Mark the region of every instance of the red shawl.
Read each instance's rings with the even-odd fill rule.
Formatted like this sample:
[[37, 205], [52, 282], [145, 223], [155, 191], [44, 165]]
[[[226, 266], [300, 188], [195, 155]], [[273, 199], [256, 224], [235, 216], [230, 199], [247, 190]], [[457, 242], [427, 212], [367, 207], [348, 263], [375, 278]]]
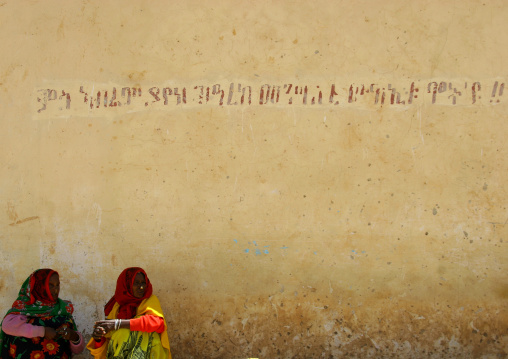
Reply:
[[[117, 281], [117, 284], [114, 296], [111, 298], [105, 306], [104, 310], [106, 317], [111, 311], [115, 303], [119, 304], [119, 308], [116, 319], [130, 319], [135, 317], [137, 308], [142, 301], [152, 295], [152, 286], [146, 273], [142, 268], [136, 267], [131, 267], [124, 270], [120, 275]], [[132, 289], [135, 277], [138, 273], [142, 273], [145, 278], [147, 287], [146, 288], [145, 295], [141, 298], [136, 298], [133, 294]]]
[[56, 299], [52, 295], [49, 288], [49, 283], [50, 279], [53, 274], [58, 274], [57, 272], [51, 269], [41, 269], [34, 272], [29, 281], [29, 286], [31, 294], [30, 299], [27, 304], [32, 304], [39, 300], [45, 305], [53, 305], [56, 303]]

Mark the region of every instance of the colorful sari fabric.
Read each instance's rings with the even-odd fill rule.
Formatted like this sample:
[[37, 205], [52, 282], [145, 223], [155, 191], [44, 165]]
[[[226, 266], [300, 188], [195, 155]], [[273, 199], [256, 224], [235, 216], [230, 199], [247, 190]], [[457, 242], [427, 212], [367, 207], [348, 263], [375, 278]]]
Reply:
[[[87, 347], [95, 359], [139, 359], [143, 358], [158, 359], [171, 359], [170, 348], [166, 322], [164, 333], [151, 332], [131, 331], [128, 329], [121, 329], [111, 332], [106, 335], [106, 341], [100, 348], [95, 348], [95, 342], [93, 338], [89, 342]], [[146, 299], [139, 305], [135, 318], [138, 318], [143, 315], [154, 315], [164, 318], [158, 298], [154, 294], [150, 298]], [[107, 319], [117, 319], [119, 304], [115, 303]]]
[[[87, 346], [92, 355], [97, 359], [139, 359], [143, 358], [158, 359], [171, 359], [169, 340], [167, 332], [167, 325], [164, 320], [164, 331], [160, 334], [156, 332], [152, 332], [132, 331], [128, 329], [120, 329], [112, 331], [105, 336], [106, 342], [101, 346], [96, 348], [94, 339], [92, 338]], [[144, 270], [137, 267], [125, 269], [118, 279], [115, 294], [105, 306], [105, 313], [108, 319], [131, 319], [138, 318], [144, 315], [153, 315], [164, 319], [163, 312], [158, 298], [152, 294], [152, 287]], [[135, 298], [132, 292], [132, 286], [137, 273], [142, 273], [145, 277], [147, 285], [147, 289], [143, 298]]]
[[[26, 316], [29, 324], [57, 329], [66, 327], [76, 330], [76, 326], [72, 317], [73, 309], [72, 303], [58, 299], [53, 299], [49, 287], [49, 279], [53, 274], [58, 273], [49, 269], [40, 269], [31, 274], [24, 282], [19, 292], [17, 300], [13, 304], [12, 308], [5, 314], [18, 314]], [[29, 359], [43, 359], [69, 358], [72, 354], [69, 341], [59, 337], [52, 340], [41, 337], [28, 338], [9, 335], [2, 330], [0, 333], [0, 358]]]

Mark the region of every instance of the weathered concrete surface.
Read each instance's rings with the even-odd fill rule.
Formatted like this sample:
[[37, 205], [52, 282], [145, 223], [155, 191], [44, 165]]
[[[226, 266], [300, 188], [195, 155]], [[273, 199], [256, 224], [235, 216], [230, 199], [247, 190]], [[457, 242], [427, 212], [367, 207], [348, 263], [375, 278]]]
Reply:
[[[480, 358], [503, 358], [508, 354], [507, 209], [507, 93], [501, 94], [501, 84], [507, 80], [508, 10], [503, 1], [464, 1], [457, 5], [433, 0], [422, 4], [394, 1], [387, 3], [359, 2], [205, 2], [119, 1], [102, 2], [10, 1], [0, 4], [0, 134], [0, 205], [5, 209], [0, 219], [0, 311], [8, 310], [22, 282], [34, 268], [53, 267], [61, 273], [61, 296], [74, 301], [79, 328], [88, 336], [123, 267], [138, 265], [147, 269], [167, 316], [173, 358], [309, 357]], [[251, 105], [242, 104], [238, 93], [228, 106], [227, 90], [222, 106], [216, 94], [209, 103], [199, 104], [193, 87], [220, 84], [225, 91], [231, 82], [258, 88], [264, 84], [324, 85], [322, 106], [284, 103], [259, 105], [259, 91], [253, 91]], [[405, 86], [406, 105], [391, 106], [386, 86], [386, 103], [348, 102], [348, 90], [351, 83]], [[103, 108], [90, 107], [91, 97], [117, 86], [123, 106]], [[161, 89], [188, 86], [187, 104], [176, 105], [176, 94], [165, 108]], [[437, 92], [435, 105], [427, 83], [453, 83], [462, 93], [453, 106], [451, 92]], [[119, 89], [124, 87], [144, 89], [129, 108]], [[407, 102], [410, 82], [422, 84], [413, 105]], [[336, 84], [340, 105], [329, 104], [330, 84]], [[147, 91], [153, 86], [161, 88], [159, 103]], [[68, 110], [62, 90], [68, 91], [73, 99]]]

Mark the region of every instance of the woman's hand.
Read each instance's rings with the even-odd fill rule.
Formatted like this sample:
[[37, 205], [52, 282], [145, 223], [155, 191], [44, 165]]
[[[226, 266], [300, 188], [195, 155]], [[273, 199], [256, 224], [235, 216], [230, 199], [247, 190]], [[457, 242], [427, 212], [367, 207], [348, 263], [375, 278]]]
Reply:
[[115, 328], [115, 322], [116, 320], [112, 319], [114, 320], [103, 320], [95, 322], [95, 328], [102, 328], [104, 332], [104, 335], [114, 330]]
[[44, 327], [45, 331], [44, 338], [52, 340], [57, 336], [57, 333], [55, 329], [48, 327]]
[[66, 326], [64, 326], [57, 329], [56, 332], [60, 337], [66, 340], [71, 340], [75, 342], [79, 340], [79, 336], [76, 331], [75, 331], [71, 329]]
[[104, 336], [105, 334], [106, 336], [106, 332], [103, 327], [97, 325], [97, 322], [94, 327], [94, 329], [92, 333], [92, 337], [93, 337], [95, 341], [101, 341]]
[[94, 329], [92, 336], [96, 341], [100, 341], [106, 334], [114, 330], [115, 330], [115, 324], [116, 320], [112, 319], [114, 320], [103, 320], [95, 322]]
[[102, 337], [103, 337], [108, 333], [115, 330], [115, 324], [118, 320], [118, 329], [123, 328], [130, 328], [130, 321], [123, 319], [121, 320], [113, 319], [111, 320], [103, 320], [95, 322], [94, 328], [92, 336], [96, 341], [100, 341]]

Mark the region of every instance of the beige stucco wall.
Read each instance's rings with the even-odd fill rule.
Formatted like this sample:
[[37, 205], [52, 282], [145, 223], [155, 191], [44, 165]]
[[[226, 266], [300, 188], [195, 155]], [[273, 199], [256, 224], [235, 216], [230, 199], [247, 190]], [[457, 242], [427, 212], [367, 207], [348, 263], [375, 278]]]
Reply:
[[[51, 267], [61, 272], [61, 297], [74, 301], [78, 326], [88, 337], [114, 287], [117, 276], [127, 266], [145, 267], [166, 312], [173, 358], [308, 357], [488, 358], [508, 355], [507, 278], [507, 91], [500, 93], [508, 74], [508, 8], [505, 1], [302, 1], [213, 1], [3, 1], [0, 5], [0, 209], [0, 294], [0, 311], [8, 310], [23, 280], [37, 267]], [[259, 100], [264, 85], [281, 86], [279, 102]], [[287, 85], [309, 88], [308, 104], [296, 94], [290, 103]], [[164, 106], [163, 88], [186, 88], [186, 103], [172, 94]], [[252, 87], [252, 103], [241, 102], [238, 84]], [[129, 106], [120, 88], [143, 89]], [[390, 103], [389, 85], [400, 92], [405, 104]], [[446, 84], [433, 103], [433, 82]], [[385, 103], [375, 103], [375, 89], [385, 90]], [[210, 87], [209, 101], [200, 98], [199, 86]], [[108, 107], [92, 102], [108, 91]], [[109, 106], [114, 87], [122, 106]], [[369, 93], [355, 94], [355, 89], [375, 84]], [[409, 104], [411, 83], [420, 90]], [[148, 90], [160, 88], [159, 102]], [[236, 92], [228, 103], [230, 83]], [[338, 94], [329, 102], [332, 84]]]

